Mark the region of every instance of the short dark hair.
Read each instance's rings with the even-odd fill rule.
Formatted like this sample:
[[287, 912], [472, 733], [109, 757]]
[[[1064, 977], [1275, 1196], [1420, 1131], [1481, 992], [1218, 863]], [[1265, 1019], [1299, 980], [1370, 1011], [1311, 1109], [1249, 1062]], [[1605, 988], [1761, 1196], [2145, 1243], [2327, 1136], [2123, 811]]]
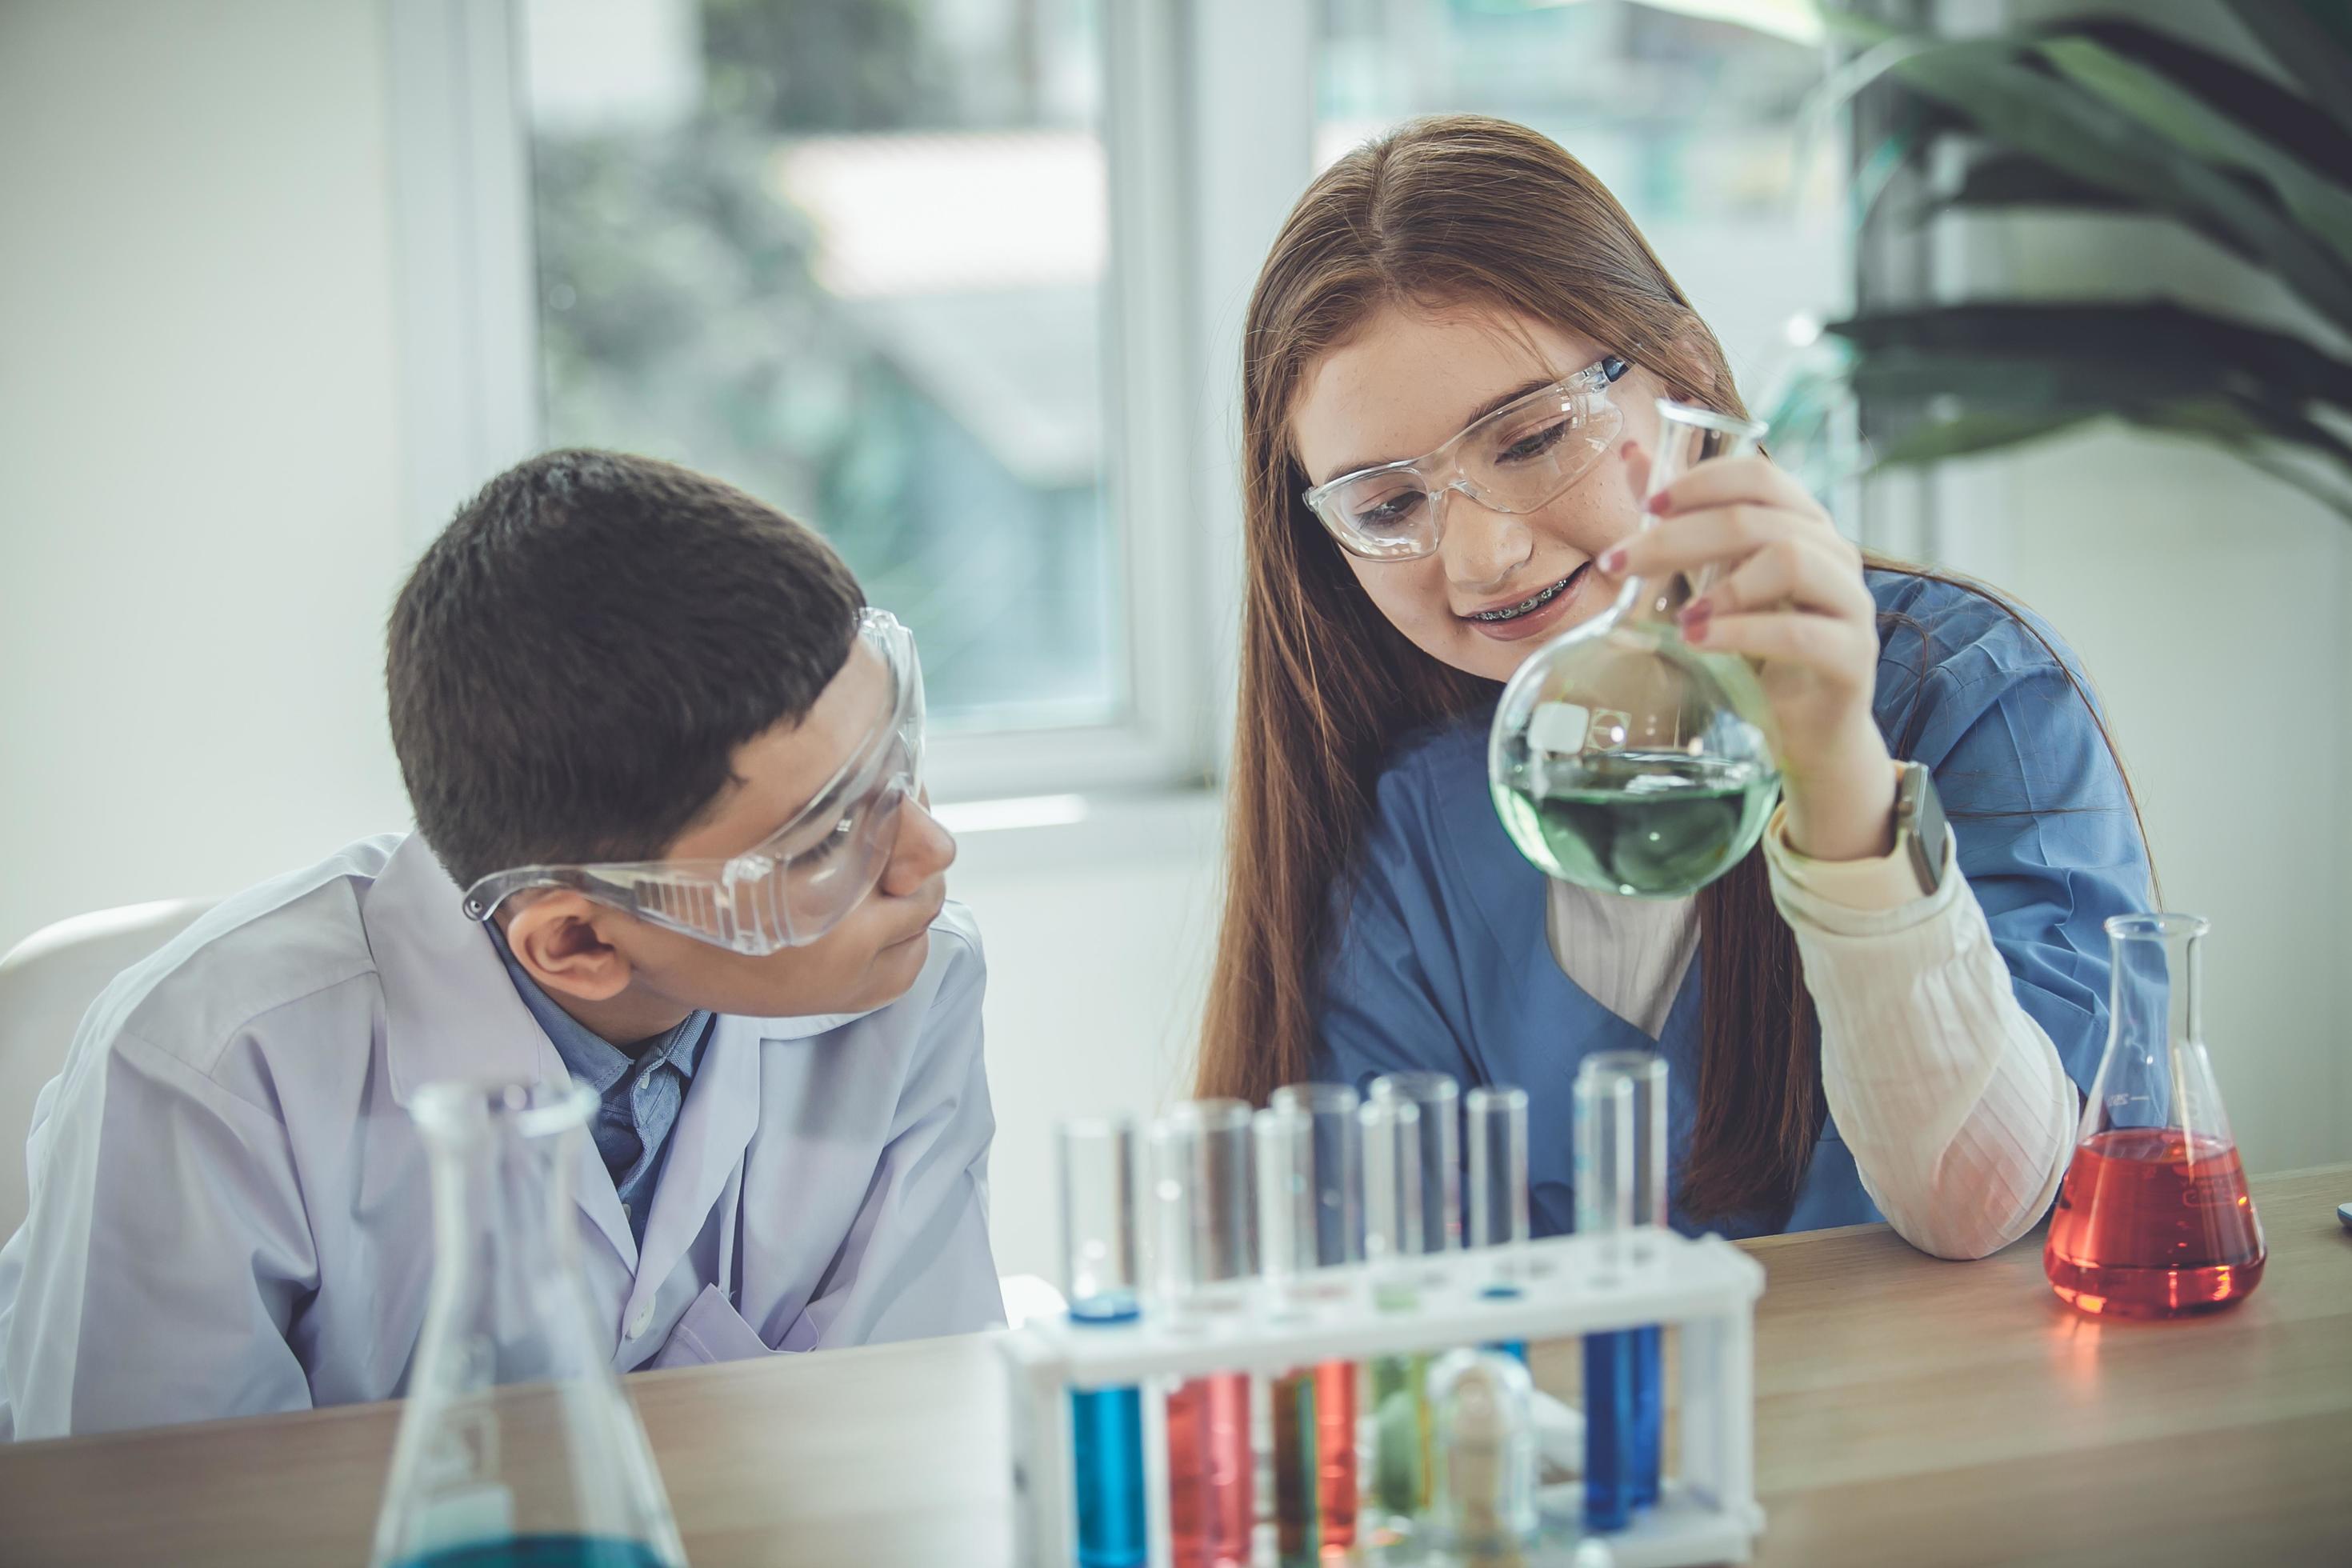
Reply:
[[422, 835], [461, 887], [496, 870], [524, 865], [659, 857], [732, 780], [733, 752], [781, 722], [800, 721], [846, 661], [863, 595], [853, 575], [821, 537], [749, 494], [669, 463], [597, 450], [559, 450], [530, 458], [489, 481], [425, 552], [397, 598], [388, 627], [387, 685], [394, 746]]

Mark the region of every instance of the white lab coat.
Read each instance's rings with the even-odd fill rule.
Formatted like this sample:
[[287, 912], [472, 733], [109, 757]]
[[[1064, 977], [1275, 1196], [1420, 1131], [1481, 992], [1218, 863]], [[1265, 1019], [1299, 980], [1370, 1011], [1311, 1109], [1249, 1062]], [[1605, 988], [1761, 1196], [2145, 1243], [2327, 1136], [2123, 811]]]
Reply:
[[[0, 1437], [34, 1438], [390, 1397], [403, 1394], [425, 1312], [433, 1246], [426, 1155], [404, 1105], [420, 1084], [448, 1077], [564, 1082], [566, 1068], [422, 838], [389, 837], [354, 844], [322, 864], [230, 899], [110, 985], [85, 1016], [62, 1074], [40, 1093], [26, 1152], [32, 1197], [26, 1224], [0, 1251]], [[993, 1128], [982, 1056], [982, 954], [969, 911], [950, 903], [931, 928], [929, 959], [907, 996], [863, 1016], [718, 1019], [677, 1117], [639, 1253], [608, 1173], [584, 1136], [574, 1187], [589, 1293], [622, 1370], [960, 1332], [1003, 1321], [986, 1226], [985, 1160]]]

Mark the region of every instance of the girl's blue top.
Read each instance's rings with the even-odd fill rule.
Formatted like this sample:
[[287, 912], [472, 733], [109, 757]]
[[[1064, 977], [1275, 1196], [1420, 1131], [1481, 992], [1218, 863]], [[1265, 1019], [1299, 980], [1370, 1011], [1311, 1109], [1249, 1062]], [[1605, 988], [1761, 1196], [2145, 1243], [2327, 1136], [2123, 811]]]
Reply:
[[[1515, 1084], [1529, 1094], [1531, 1220], [1539, 1237], [1573, 1229], [1572, 1080], [1585, 1054], [1654, 1044], [1561, 973], [1548, 944], [1545, 880], [1507, 839], [1491, 804], [1485, 768], [1491, 709], [1406, 741], [1378, 781], [1376, 811], [1358, 865], [1335, 893], [1333, 934], [1319, 1006], [1316, 1078], [1362, 1084], [1384, 1071], [1443, 1070], [1468, 1085]], [[1970, 588], [1875, 569], [1867, 577], [1884, 618], [1874, 713], [1895, 756], [1927, 763], [1949, 816], [1958, 867], [1983, 910], [2022, 1007], [2049, 1033], [2070, 1076], [2087, 1091], [2105, 1041], [2110, 958], [2104, 921], [2147, 906], [2149, 864], [2125, 786], [2093, 709], [2067, 679], [2074, 658], [2046, 625], [2028, 617], [2049, 648], [2005, 605]], [[1669, 1061], [1672, 1224], [1687, 1235], [1713, 1229], [1737, 1237], [1881, 1220], [1833, 1121], [1825, 1124], [1805, 1179], [1789, 1210], [1694, 1220], [1677, 1196], [1696, 1105], [1702, 964], [1692, 963], [1656, 1047]]]

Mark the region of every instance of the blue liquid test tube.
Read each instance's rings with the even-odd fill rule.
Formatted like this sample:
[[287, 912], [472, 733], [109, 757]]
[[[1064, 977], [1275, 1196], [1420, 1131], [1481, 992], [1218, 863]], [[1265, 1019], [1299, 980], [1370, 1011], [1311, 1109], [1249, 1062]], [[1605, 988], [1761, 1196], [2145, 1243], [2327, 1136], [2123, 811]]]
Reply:
[[[1642, 1229], [1664, 1226], [1666, 1215], [1665, 1135], [1666, 1066], [1655, 1051], [1598, 1052], [1582, 1061], [1574, 1085], [1578, 1230], [1628, 1242]], [[1624, 1529], [1635, 1509], [1654, 1505], [1659, 1496], [1663, 1427], [1662, 1330], [1653, 1325], [1585, 1336], [1584, 1350], [1586, 1522], [1594, 1531]], [[1606, 1260], [1607, 1266], [1627, 1267], [1632, 1259], [1622, 1245]]]
[[[1056, 1130], [1067, 1315], [1074, 1328], [1132, 1323], [1139, 1314], [1134, 1223], [1134, 1128], [1123, 1119], [1067, 1121]], [[1146, 1495], [1139, 1388], [1129, 1386], [1073, 1391], [1070, 1396], [1080, 1568], [1139, 1568], [1147, 1562]]]
[[[1519, 1295], [1527, 1267], [1526, 1251], [1531, 1237], [1528, 1174], [1528, 1095], [1524, 1089], [1504, 1084], [1471, 1089], [1465, 1100], [1469, 1150], [1469, 1246], [1495, 1253], [1495, 1277], [1484, 1292], [1490, 1297]], [[1510, 1341], [1490, 1346], [1526, 1363], [1527, 1349], [1524, 1341]]]

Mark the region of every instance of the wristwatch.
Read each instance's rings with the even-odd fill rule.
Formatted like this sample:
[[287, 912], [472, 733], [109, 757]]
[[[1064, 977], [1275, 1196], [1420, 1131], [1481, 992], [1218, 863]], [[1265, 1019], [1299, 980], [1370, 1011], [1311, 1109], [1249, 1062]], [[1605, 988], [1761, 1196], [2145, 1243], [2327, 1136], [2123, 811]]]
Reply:
[[1927, 766], [1911, 760], [1899, 764], [1895, 816], [1896, 847], [1904, 850], [1923, 896], [1934, 894], [1940, 883], [1945, 864], [1948, 826]]

